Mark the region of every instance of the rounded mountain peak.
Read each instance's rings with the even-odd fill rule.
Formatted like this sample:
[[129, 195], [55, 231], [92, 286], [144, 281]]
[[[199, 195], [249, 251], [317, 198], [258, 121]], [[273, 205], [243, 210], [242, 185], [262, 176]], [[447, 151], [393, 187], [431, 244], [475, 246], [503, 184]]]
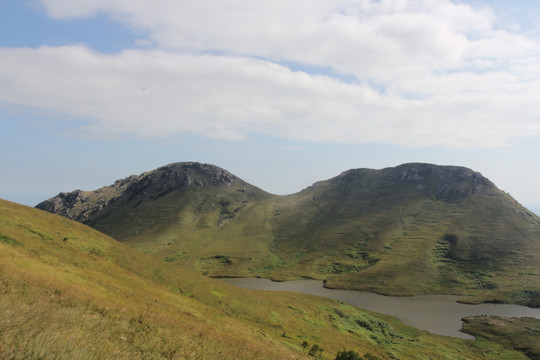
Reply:
[[129, 193], [131, 198], [150, 197], [161, 196], [176, 189], [183, 190], [191, 186], [202, 187], [224, 185], [232, 185], [238, 178], [229, 172], [219, 167], [213, 165], [195, 162], [178, 162], [166, 165], [151, 171], [143, 173], [132, 182], [127, 189], [127, 193]]
[[195, 162], [175, 162], [161, 167], [155, 170], [145, 173], [146, 174], [158, 173], [163, 179], [172, 178], [182, 178], [184, 174], [189, 185], [193, 183], [200, 186], [214, 185], [231, 183], [238, 178], [226, 170], [214, 165], [210, 164]]
[[[488, 189], [496, 189], [496, 186], [488, 179], [483, 176], [479, 173], [465, 167], [455, 166], [447, 166], [424, 163], [407, 163], [395, 167], [391, 167], [380, 170], [366, 169], [362, 168], [349, 170], [342, 173], [336, 177], [330, 180], [330, 184], [336, 185], [345, 184], [349, 186], [354, 183], [360, 186], [366, 186], [376, 188], [383, 188], [388, 190], [399, 185], [408, 188], [412, 191], [431, 191], [438, 200], [453, 201], [468, 197]], [[400, 187], [400, 192], [404, 190]]]

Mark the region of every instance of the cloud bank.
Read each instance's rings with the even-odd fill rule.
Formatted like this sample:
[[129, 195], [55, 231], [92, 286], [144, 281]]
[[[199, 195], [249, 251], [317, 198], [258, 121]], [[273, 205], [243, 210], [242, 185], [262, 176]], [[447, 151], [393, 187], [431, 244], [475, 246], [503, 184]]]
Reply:
[[81, 46], [26, 48], [0, 48], [0, 103], [21, 105], [55, 112], [86, 121], [85, 130], [97, 133], [158, 137], [191, 134], [234, 140], [257, 134], [300, 141], [361, 143], [370, 142], [415, 146], [472, 147], [500, 146], [517, 137], [536, 135], [540, 132], [540, 113], [537, 109], [537, 96], [540, 92], [540, 43], [522, 34], [498, 27], [498, 19], [491, 10], [445, 0], [302, 0], [158, 1], [136, 0], [40, 0], [48, 15], [59, 20], [104, 14], [141, 34], [140, 46], [114, 54], [102, 54]]

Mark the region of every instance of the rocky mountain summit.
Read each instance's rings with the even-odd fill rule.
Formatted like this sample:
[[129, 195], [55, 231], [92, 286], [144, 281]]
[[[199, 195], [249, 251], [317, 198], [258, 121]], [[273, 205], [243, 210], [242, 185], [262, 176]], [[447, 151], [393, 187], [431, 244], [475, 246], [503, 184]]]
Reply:
[[[450, 202], [469, 197], [489, 189], [497, 189], [493, 183], [479, 173], [465, 167], [451, 166], [441, 166], [423, 163], [410, 163], [380, 170], [364, 169], [352, 169], [344, 172], [328, 181], [335, 186], [345, 184], [349, 186], [359, 182], [366, 192], [378, 189], [387, 189], [394, 187], [396, 191], [423, 191], [430, 192], [439, 200]], [[371, 179], [370, 183], [365, 183], [362, 179]], [[397, 190], [397, 186], [402, 187]]]
[[138, 204], [146, 200], [159, 198], [175, 190], [182, 191], [191, 186], [200, 188], [224, 185], [230, 186], [234, 183], [245, 184], [242, 180], [224, 169], [213, 165], [194, 162], [179, 162], [166, 165], [152, 171], [145, 172], [139, 175], [133, 175], [116, 181], [111, 185], [92, 191], [77, 190], [70, 192], [61, 192], [56, 196], [37, 204], [36, 208], [60, 215], [70, 219], [85, 223], [93, 216], [98, 214], [113, 204], [121, 202], [134, 202]]
[[407, 182], [415, 184], [415, 190], [422, 190], [431, 188], [437, 199], [449, 202], [465, 198], [479, 193], [484, 190], [491, 189], [496, 189], [496, 186], [489, 180], [479, 173], [467, 168], [454, 166], [436, 166], [428, 164], [406, 164], [394, 168], [388, 169], [384, 172], [390, 173], [388, 179], [394, 179], [394, 183], [402, 183]]

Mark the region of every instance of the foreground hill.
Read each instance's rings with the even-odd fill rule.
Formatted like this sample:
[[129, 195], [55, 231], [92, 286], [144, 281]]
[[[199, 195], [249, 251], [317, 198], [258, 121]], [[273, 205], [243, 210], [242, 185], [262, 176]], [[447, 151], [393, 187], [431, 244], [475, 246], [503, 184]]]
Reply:
[[233, 287], [188, 271], [130, 248], [84, 225], [34, 209], [0, 200], [0, 358], [5, 359], [307, 359], [315, 358], [334, 359], [337, 352], [344, 349], [352, 350], [369, 359], [527, 359], [524, 355], [488, 341], [479, 342], [432, 335], [403, 325], [392, 318], [360, 310], [339, 302], [300, 294], [250, 291]]
[[264, 276], [279, 279], [306, 277], [326, 280], [327, 287], [359, 289], [391, 294], [449, 293], [475, 295], [477, 301], [501, 301], [540, 306], [540, 219], [481, 175], [467, 168], [414, 163], [381, 170], [357, 169], [347, 171], [334, 178], [319, 182], [301, 192], [287, 196], [270, 195], [216, 166], [196, 163], [174, 163], [137, 176], [132, 176], [95, 191], [63, 193], [38, 205], [42, 209], [83, 222], [135, 248], [161, 256], [164, 260], [181, 264], [212, 276]]

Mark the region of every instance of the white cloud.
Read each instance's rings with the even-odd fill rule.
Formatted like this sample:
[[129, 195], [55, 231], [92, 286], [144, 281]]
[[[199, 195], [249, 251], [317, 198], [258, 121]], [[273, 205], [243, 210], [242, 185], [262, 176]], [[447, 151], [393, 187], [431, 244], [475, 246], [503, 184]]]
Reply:
[[[163, 136], [183, 132], [194, 133], [217, 138], [240, 139], [252, 133], [259, 133], [296, 140], [321, 142], [385, 142], [401, 144], [458, 146], [495, 146], [512, 137], [540, 130], [535, 115], [535, 97], [523, 97], [521, 93], [530, 90], [530, 84], [523, 85], [509, 77], [493, 78], [490, 89], [479, 88], [479, 94], [459, 94], [462, 83], [474, 85], [479, 75], [463, 76], [453, 80], [448, 75], [445, 80], [452, 89], [442, 96], [433, 96], [425, 100], [408, 100], [396, 95], [382, 95], [362, 84], [347, 84], [325, 76], [313, 76], [264, 61], [238, 57], [183, 55], [160, 51], [129, 50], [116, 55], [103, 55], [80, 47], [42, 48], [36, 49], [0, 49], [0, 56], [3, 65], [0, 69], [0, 101], [50, 110], [89, 120], [87, 130], [108, 133], [129, 133], [141, 136]], [[521, 121], [508, 117], [514, 113], [517, 105], [520, 109]], [[430, 86], [435, 88], [441, 81], [435, 80]], [[508, 88], [520, 95], [514, 98]], [[502, 84], [499, 89], [492, 84]]]
[[261, 1], [243, 0], [218, 1], [214, 0], [187, 1], [165, 0], [158, 1], [130, 0], [78, 0], [42, 0], [51, 15], [60, 18], [88, 16], [101, 12], [106, 13], [130, 26], [147, 31], [150, 39], [162, 48], [189, 51], [206, 52], [210, 51], [245, 56], [253, 56], [330, 67], [338, 71], [364, 77], [388, 79], [392, 76], [405, 76], [458, 64], [467, 48], [467, 38], [492, 30], [493, 15], [485, 10], [476, 10], [467, 5], [453, 3], [447, 0], [378, 1], [360, 0], [298, 0], [294, 1], [284, 0]]
[[[333, 142], [382, 142], [407, 145], [478, 146], [499, 146], [515, 137], [540, 133], [535, 97], [540, 91], [540, 44], [522, 35], [498, 29], [496, 17], [490, 10], [444, 0], [296, 0], [179, 1], [175, 0], [41, 0], [49, 15], [59, 19], [90, 16], [101, 12], [149, 35], [140, 42], [156, 45], [148, 50], [129, 50], [113, 55], [103, 55], [81, 47], [25, 49], [0, 49], [0, 101], [55, 111], [88, 121], [87, 130], [105, 133], [129, 133], [142, 136], [164, 136], [187, 132], [235, 140], [257, 133], [300, 141]], [[354, 83], [347, 84], [330, 77], [292, 71], [279, 64], [290, 63], [322, 67], [357, 78]]]

